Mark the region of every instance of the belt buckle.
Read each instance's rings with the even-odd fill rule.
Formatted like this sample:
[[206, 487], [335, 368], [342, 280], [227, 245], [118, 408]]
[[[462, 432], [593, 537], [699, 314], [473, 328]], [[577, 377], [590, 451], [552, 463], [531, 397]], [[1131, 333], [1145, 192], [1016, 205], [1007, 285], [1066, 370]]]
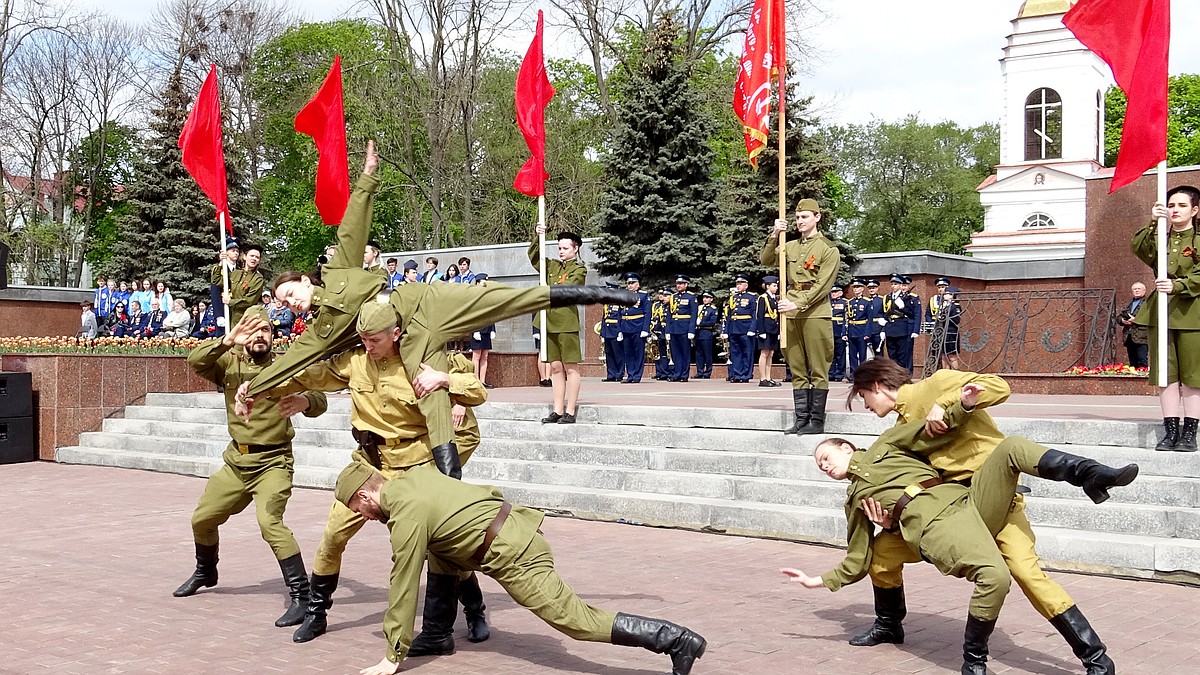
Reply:
[[238, 443], [237, 446], [239, 453], [244, 455], [249, 454], [250, 450], [250, 446], [247, 444]]
[[903, 492], [911, 498], [915, 498], [919, 494], [925, 490], [921, 486], [916, 484], [908, 485]]

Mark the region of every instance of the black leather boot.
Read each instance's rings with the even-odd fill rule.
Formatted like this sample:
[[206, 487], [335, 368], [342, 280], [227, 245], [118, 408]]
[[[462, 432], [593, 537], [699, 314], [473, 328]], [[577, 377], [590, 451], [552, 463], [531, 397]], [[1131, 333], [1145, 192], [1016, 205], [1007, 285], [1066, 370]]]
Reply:
[[490, 636], [490, 630], [485, 613], [486, 608], [482, 592], [476, 574], [472, 574], [469, 578], [460, 580], [459, 585], [459, 597], [467, 624], [469, 642], [476, 643], [486, 641]]
[[1085, 667], [1087, 675], [1116, 675], [1115, 663], [1106, 655], [1106, 648], [1076, 605], [1072, 607], [1052, 618], [1050, 622], [1066, 640], [1075, 655]]
[[323, 575], [313, 573], [310, 582], [309, 601], [302, 623], [293, 634], [293, 642], [298, 643], [308, 642], [325, 633], [327, 629], [327, 610], [333, 605], [332, 596], [338, 585], [339, 574]]
[[1173, 449], [1178, 452], [1195, 452], [1197, 449], [1197, 426], [1200, 421], [1196, 418], [1184, 417], [1183, 423], [1178, 442]]
[[906, 604], [903, 586], [890, 589], [873, 586], [876, 618], [872, 626], [866, 631], [848, 640], [851, 646], [873, 646], [885, 643], [904, 644], [904, 632], [902, 622], [906, 615]]
[[964, 659], [961, 671], [962, 675], [987, 675], [986, 663], [989, 651], [988, 642], [996, 624], [995, 620], [987, 621], [968, 615], [967, 623], [964, 635], [963, 655]]
[[1138, 475], [1138, 465], [1130, 464], [1120, 468], [1109, 467], [1093, 460], [1051, 449], [1047, 451], [1039, 461], [1037, 467], [1037, 476], [1051, 480], [1064, 481], [1081, 488], [1094, 503], [1101, 503], [1109, 499], [1108, 488], [1129, 485]]
[[1167, 451], [1174, 450], [1179, 441], [1180, 423], [1180, 419], [1176, 417], [1168, 417], [1163, 419], [1163, 424], [1165, 432], [1162, 440], [1156, 445], [1155, 449], [1159, 451]]
[[310, 599], [310, 585], [301, 554], [297, 554], [278, 562], [286, 584], [289, 589], [290, 603], [286, 611], [274, 624], [278, 627], [283, 627], [299, 625], [303, 622]]
[[820, 434], [824, 433], [825, 420], [826, 414], [826, 405], [828, 397], [828, 389], [811, 389], [810, 402], [810, 411], [808, 423], [796, 432], [801, 435], [814, 434]]
[[193, 595], [202, 587], [211, 587], [216, 585], [218, 580], [217, 566], [219, 545], [204, 545], [197, 543], [195, 545], [196, 569], [189, 579], [173, 592], [173, 597], [187, 597]]
[[430, 572], [427, 575], [425, 600], [421, 631], [413, 640], [408, 653], [409, 657], [452, 654], [454, 650], [453, 628], [457, 615], [457, 608], [459, 593], [459, 580], [456, 574], [443, 575]]
[[550, 307], [560, 307], [576, 305], [611, 304], [628, 307], [636, 305], [639, 301], [639, 294], [623, 289], [614, 289], [601, 286], [575, 285], [552, 285], [549, 289], [549, 295]]
[[672, 675], [689, 675], [695, 660], [702, 657], [706, 648], [706, 640], [698, 634], [684, 627], [662, 620], [618, 613], [612, 626], [612, 641], [614, 645], [642, 647], [657, 654], [670, 654], [673, 664]]
[[456, 444], [452, 441], [432, 448], [431, 452], [436, 466], [443, 474], [456, 479], [461, 479], [462, 473], [462, 468]]
[[795, 434], [800, 433], [800, 430], [807, 427], [812, 408], [811, 389], [793, 389], [793, 394], [795, 417], [794, 424], [783, 433], [787, 434]]

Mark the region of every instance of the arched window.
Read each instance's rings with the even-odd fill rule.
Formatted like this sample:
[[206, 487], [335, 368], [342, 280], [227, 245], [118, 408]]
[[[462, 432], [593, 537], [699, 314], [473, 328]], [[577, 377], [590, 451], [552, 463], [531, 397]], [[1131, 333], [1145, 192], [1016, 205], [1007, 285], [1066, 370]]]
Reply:
[[1025, 161], [1031, 161], [1062, 158], [1062, 105], [1061, 98], [1055, 90], [1047, 88], [1041, 88], [1034, 91], [1027, 97], [1025, 107]]
[[1040, 212], [1032, 214], [1026, 218], [1022, 225], [1022, 228], [1047, 228], [1054, 227], [1055, 223], [1049, 215]]

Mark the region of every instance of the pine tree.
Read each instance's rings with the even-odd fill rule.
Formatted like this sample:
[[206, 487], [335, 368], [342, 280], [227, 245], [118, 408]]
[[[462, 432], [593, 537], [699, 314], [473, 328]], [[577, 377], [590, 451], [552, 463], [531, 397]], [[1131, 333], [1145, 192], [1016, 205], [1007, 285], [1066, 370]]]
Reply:
[[649, 287], [682, 272], [698, 279], [717, 271], [717, 186], [711, 175], [714, 154], [708, 142], [714, 126], [701, 115], [697, 92], [689, 85], [689, 74], [678, 45], [679, 30], [671, 15], [665, 13], [657, 22], [647, 37], [646, 48], [627, 86], [612, 149], [605, 162], [607, 188], [594, 224], [601, 233], [594, 247], [603, 260], [598, 269], [607, 275], [637, 270], [645, 275], [644, 286]]
[[[760, 264], [761, 249], [778, 214], [778, 122], [772, 124], [767, 144], [757, 158], [757, 172], [745, 164], [745, 170], [733, 172], [727, 175], [719, 227], [719, 255], [725, 275], [716, 285], [723, 288], [731, 285], [733, 276], [739, 272], [759, 277], [768, 274], [778, 274], [776, 267], [769, 269]], [[823, 207], [821, 231], [837, 245], [842, 255], [842, 266], [838, 279], [844, 283], [849, 282], [851, 267], [858, 259], [852, 248], [837, 236], [832, 214], [837, 208], [837, 194], [831, 183], [834, 179], [834, 163], [813, 132], [815, 124], [809, 113], [812, 98], [795, 98], [795, 85], [788, 85], [786, 116], [786, 220], [793, 221], [795, 204], [804, 198], [815, 198]], [[794, 229], [789, 229], [789, 238], [794, 237]], [[773, 110], [778, 108], [772, 100]]]

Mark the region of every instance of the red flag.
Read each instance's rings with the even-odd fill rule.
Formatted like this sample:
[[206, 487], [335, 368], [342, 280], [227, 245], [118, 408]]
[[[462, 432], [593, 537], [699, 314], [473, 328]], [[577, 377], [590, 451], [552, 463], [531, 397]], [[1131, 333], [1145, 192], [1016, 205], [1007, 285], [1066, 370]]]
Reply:
[[317, 93], [296, 115], [294, 127], [297, 132], [312, 136], [319, 155], [316, 181], [315, 202], [323, 222], [328, 225], [337, 225], [341, 223], [349, 201], [350, 189], [340, 56], [337, 55], [328, 74]]
[[517, 173], [513, 185], [516, 190], [530, 196], [545, 195], [545, 181], [548, 176], [544, 168], [545, 152], [545, 136], [544, 115], [546, 106], [556, 93], [546, 73], [543, 55], [543, 13], [539, 9], [535, 36], [524, 58], [516, 79], [515, 102], [517, 122], [532, 156]]
[[232, 235], [232, 224], [228, 208], [228, 191], [222, 141], [222, 127], [216, 68], [214, 63], [201, 88], [182, 130], [178, 142], [182, 155], [182, 164], [216, 208], [217, 217], [224, 213], [226, 230]]
[[1166, 158], [1167, 135], [1168, 56], [1170, 32], [1170, 0], [1081, 0], [1064, 16], [1063, 21], [1079, 40], [1110, 66], [1117, 84], [1126, 94], [1128, 101], [1117, 164], [1110, 188], [1110, 193], [1128, 184]]
[[[786, 41], [784, 21], [784, 0], [755, 0], [746, 36], [733, 98], [734, 111], [742, 123], [750, 163], [757, 168], [757, 156], [767, 144], [770, 126], [769, 114], [771, 83], [778, 79], [780, 65], [784, 63], [786, 48]], [[780, 106], [782, 115], [782, 95], [780, 95]]]

